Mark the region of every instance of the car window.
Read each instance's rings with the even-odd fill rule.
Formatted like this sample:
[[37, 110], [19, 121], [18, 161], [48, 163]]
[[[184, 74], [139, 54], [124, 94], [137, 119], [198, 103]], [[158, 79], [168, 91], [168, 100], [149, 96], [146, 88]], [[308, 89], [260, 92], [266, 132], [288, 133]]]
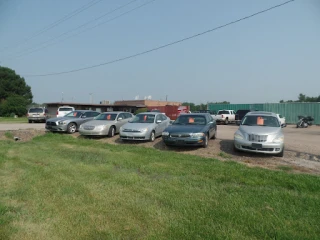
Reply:
[[126, 118], [124, 114], [125, 113], [120, 113], [118, 117], [119, 118], [125, 119]]
[[162, 122], [163, 121], [167, 120], [167, 116], [166, 116], [162, 114], [160, 115], [161, 117]]
[[95, 117], [95, 120], [105, 120], [114, 121], [116, 119], [117, 115], [117, 113], [103, 113], [99, 114], [99, 115]]
[[161, 114], [158, 114], [156, 117], [156, 121], [161, 120], [163, 120], [161, 118]]
[[81, 116], [83, 112], [75, 111], [73, 111], [65, 115], [65, 117], [77, 118], [81, 117]]
[[43, 108], [30, 108], [29, 111], [29, 113], [42, 113], [44, 111]]
[[218, 112], [219, 116], [221, 114], [229, 114], [229, 111], [222, 110]]
[[127, 119], [128, 118], [132, 118], [132, 114], [130, 113], [124, 113]]
[[60, 107], [58, 111], [73, 111], [73, 108], [67, 107], [61, 107], [61, 109]]
[[275, 127], [280, 127], [279, 121], [276, 117], [270, 116], [260, 116], [256, 115], [254, 116], [245, 116], [244, 121], [243, 119], [242, 125], [254, 126], [258, 126]]
[[134, 123], [154, 123], [155, 119], [155, 115], [153, 114], [147, 114], [143, 113], [145, 114], [138, 114], [133, 118], [131, 122]]
[[179, 124], [186, 125], [190, 124], [195, 125], [205, 125], [206, 123], [206, 119], [204, 115], [203, 116], [199, 115], [189, 115], [189, 114], [187, 115], [179, 116], [173, 124]]

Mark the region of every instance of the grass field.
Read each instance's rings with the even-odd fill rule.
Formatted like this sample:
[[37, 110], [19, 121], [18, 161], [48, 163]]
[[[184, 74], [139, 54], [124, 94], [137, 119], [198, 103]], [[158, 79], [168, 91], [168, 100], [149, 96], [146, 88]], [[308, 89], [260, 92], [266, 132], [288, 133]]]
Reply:
[[28, 123], [28, 121], [27, 117], [20, 117], [16, 118], [10, 117], [0, 117], [0, 123]]
[[29, 142], [16, 142], [9, 140], [0, 141], [0, 239], [160, 239], [320, 239], [320, 177], [288, 173], [284, 170], [274, 171], [257, 168], [252, 168], [230, 161], [223, 162], [213, 159], [169, 152], [129, 145], [110, 145], [87, 139], [77, 139], [69, 135], [48, 133]]

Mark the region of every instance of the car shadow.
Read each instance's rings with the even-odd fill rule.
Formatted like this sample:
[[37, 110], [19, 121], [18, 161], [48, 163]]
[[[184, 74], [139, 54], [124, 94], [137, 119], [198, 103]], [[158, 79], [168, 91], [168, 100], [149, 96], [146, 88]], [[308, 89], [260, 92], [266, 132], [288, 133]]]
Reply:
[[232, 140], [221, 140], [220, 143], [220, 150], [231, 155], [250, 158], [268, 158], [272, 157], [272, 155], [261, 153], [249, 152], [235, 151], [233, 147], [234, 141]]
[[168, 146], [164, 143], [162, 139], [160, 137], [160, 140], [156, 142], [153, 146], [155, 149], [162, 150], [178, 152], [190, 152], [198, 150], [198, 149], [202, 147], [196, 146]]

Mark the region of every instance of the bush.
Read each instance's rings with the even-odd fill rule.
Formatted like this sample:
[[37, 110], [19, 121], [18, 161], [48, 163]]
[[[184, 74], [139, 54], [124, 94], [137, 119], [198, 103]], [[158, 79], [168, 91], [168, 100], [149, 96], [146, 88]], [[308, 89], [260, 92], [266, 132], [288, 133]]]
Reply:
[[135, 114], [137, 114], [142, 112], [146, 112], [149, 110], [146, 108], [138, 108], [140, 109], [136, 110]]

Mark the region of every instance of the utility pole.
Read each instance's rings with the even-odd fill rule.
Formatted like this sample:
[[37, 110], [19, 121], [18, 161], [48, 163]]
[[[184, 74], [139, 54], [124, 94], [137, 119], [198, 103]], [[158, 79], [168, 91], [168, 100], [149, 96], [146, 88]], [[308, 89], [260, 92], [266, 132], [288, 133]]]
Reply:
[[90, 102], [92, 105], [93, 101], [93, 98], [92, 97], [93, 93], [88, 94], [90, 95]]
[[61, 102], [65, 101], [64, 100], [64, 93], [62, 92], [61, 98]]
[[166, 94], [166, 102], [167, 100], [168, 94], [167, 96]]

